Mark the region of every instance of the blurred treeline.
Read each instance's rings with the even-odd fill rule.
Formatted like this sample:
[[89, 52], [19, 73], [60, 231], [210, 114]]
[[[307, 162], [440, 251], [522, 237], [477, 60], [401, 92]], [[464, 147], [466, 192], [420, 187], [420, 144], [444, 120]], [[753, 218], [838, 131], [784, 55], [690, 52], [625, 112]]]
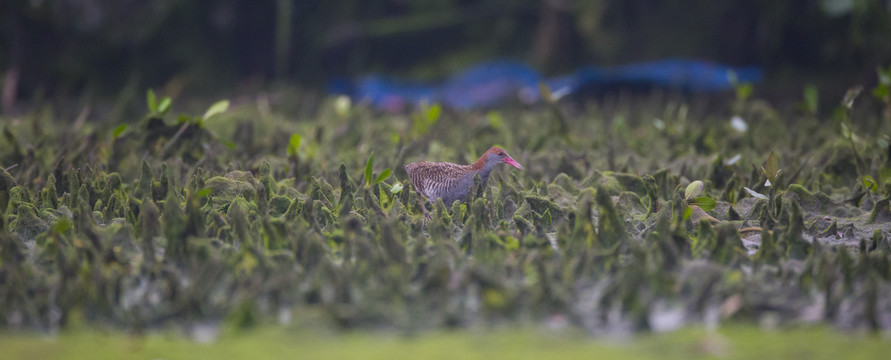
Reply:
[[891, 0], [413, 0], [1, 0], [0, 9], [0, 70], [5, 104], [41, 94], [78, 96], [81, 92], [112, 94], [134, 81], [141, 87], [176, 84], [194, 89], [213, 89], [221, 86], [281, 80], [308, 86], [320, 86], [331, 76], [352, 76], [372, 71], [424, 79], [437, 78], [476, 62], [497, 57], [507, 57], [527, 61], [550, 75], [586, 64], [607, 65], [669, 57], [705, 59], [736, 65], [760, 65], [772, 80], [844, 75], [862, 82], [875, 77], [875, 67], [891, 61]]

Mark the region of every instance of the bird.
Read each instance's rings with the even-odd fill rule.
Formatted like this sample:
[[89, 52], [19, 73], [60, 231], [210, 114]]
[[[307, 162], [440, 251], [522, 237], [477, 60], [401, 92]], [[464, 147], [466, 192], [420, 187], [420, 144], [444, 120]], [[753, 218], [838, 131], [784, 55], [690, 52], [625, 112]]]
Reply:
[[424, 198], [434, 201], [441, 198], [445, 204], [451, 204], [455, 201], [464, 201], [469, 188], [473, 185], [475, 176], [479, 174], [483, 187], [486, 183], [490, 174], [497, 165], [504, 163], [524, 171], [524, 167], [516, 161], [502, 148], [493, 146], [489, 149], [473, 164], [463, 165], [445, 162], [429, 162], [423, 161], [406, 164], [405, 168], [416, 192], [422, 196], [418, 199], [425, 216], [424, 223], [431, 218], [424, 204]]

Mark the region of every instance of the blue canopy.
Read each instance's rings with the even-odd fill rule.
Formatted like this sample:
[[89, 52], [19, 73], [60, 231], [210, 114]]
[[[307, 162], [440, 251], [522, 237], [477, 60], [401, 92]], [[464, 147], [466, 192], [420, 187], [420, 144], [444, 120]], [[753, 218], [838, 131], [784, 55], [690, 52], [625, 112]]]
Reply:
[[732, 89], [732, 76], [740, 83], [756, 83], [762, 81], [762, 71], [756, 67], [736, 68], [712, 62], [677, 59], [668, 59], [606, 68], [587, 66], [565, 75], [549, 78], [545, 78], [534, 69], [520, 62], [507, 60], [490, 61], [478, 64], [456, 74], [440, 84], [401, 81], [377, 75], [369, 75], [353, 81], [345, 80], [333, 80], [328, 84], [331, 93], [348, 95], [357, 101], [367, 101], [378, 108], [390, 111], [401, 111], [422, 102], [438, 102], [450, 107], [463, 110], [489, 107], [511, 101], [534, 103], [540, 101], [538, 86], [540, 82], [548, 85], [554, 94], [565, 95], [572, 94], [586, 87], [611, 86], [652, 86], [694, 92], [718, 92]]

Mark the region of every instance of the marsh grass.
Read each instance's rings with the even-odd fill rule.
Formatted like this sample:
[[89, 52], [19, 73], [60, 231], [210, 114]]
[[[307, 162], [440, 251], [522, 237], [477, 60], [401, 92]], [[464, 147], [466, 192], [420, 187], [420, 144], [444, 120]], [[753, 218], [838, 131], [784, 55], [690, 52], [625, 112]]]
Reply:
[[[866, 104], [846, 109], [851, 133], [841, 134], [830, 118], [778, 108], [743, 93], [727, 108], [705, 100], [658, 94], [642, 97], [619, 96], [594, 102], [566, 101], [543, 108], [506, 108], [486, 113], [449, 111], [433, 105], [409, 114], [382, 114], [363, 105], [325, 98], [314, 110], [294, 109], [289, 101], [216, 102], [201, 116], [172, 114], [178, 102], [147, 98], [149, 110], [142, 118], [95, 120], [74, 127], [63, 119], [40, 111], [4, 121], [0, 153], [0, 193], [0, 322], [5, 327], [56, 331], [65, 328], [73, 314], [82, 314], [85, 321], [134, 331], [209, 322], [246, 330], [290, 309], [318, 309], [334, 327], [415, 330], [548, 321], [557, 315], [574, 328], [597, 334], [645, 331], [693, 324], [744, 323], [788, 325], [827, 323], [844, 329], [891, 329], [891, 211], [889, 204], [887, 123], [879, 110]], [[419, 159], [468, 163], [494, 143], [506, 147], [528, 171], [495, 172], [486, 187], [474, 187], [468, 203], [436, 204], [425, 227], [417, 196], [405, 176], [402, 164]], [[766, 171], [773, 150], [782, 155], [782, 171]], [[863, 191], [863, 175], [869, 173], [876, 186]], [[746, 129], [730, 125], [734, 114], [745, 120]], [[747, 195], [746, 189], [771, 195], [763, 199]], [[562, 124], [551, 126], [557, 109]]]

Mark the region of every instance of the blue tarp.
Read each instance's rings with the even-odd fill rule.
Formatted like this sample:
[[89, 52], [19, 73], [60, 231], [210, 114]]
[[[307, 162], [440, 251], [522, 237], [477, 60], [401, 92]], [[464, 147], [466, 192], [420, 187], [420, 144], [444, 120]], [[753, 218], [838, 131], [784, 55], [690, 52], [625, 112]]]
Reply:
[[370, 75], [354, 80], [334, 80], [329, 83], [329, 92], [348, 95], [356, 101], [367, 101], [378, 108], [390, 111], [400, 111], [424, 101], [437, 102], [456, 109], [470, 109], [491, 107], [505, 102], [518, 100], [528, 104], [540, 101], [538, 82], [546, 83], [555, 94], [568, 95], [586, 88], [603, 88], [629, 86], [659, 87], [689, 92], [718, 92], [732, 89], [731, 74], [741, 83], [756, 83], [762, 81], [762, 72], [758, 67], [736, 68], [711, 62], [675, 59], [668, 59], [606, 68], [594, 66], [586, 66], [570, 74], [549, 78], [543, 77], [534, 69], [520, 62], [503, 60], [481, 63], [456, 74], [440, 84], [405, 82], [377, 75]]

